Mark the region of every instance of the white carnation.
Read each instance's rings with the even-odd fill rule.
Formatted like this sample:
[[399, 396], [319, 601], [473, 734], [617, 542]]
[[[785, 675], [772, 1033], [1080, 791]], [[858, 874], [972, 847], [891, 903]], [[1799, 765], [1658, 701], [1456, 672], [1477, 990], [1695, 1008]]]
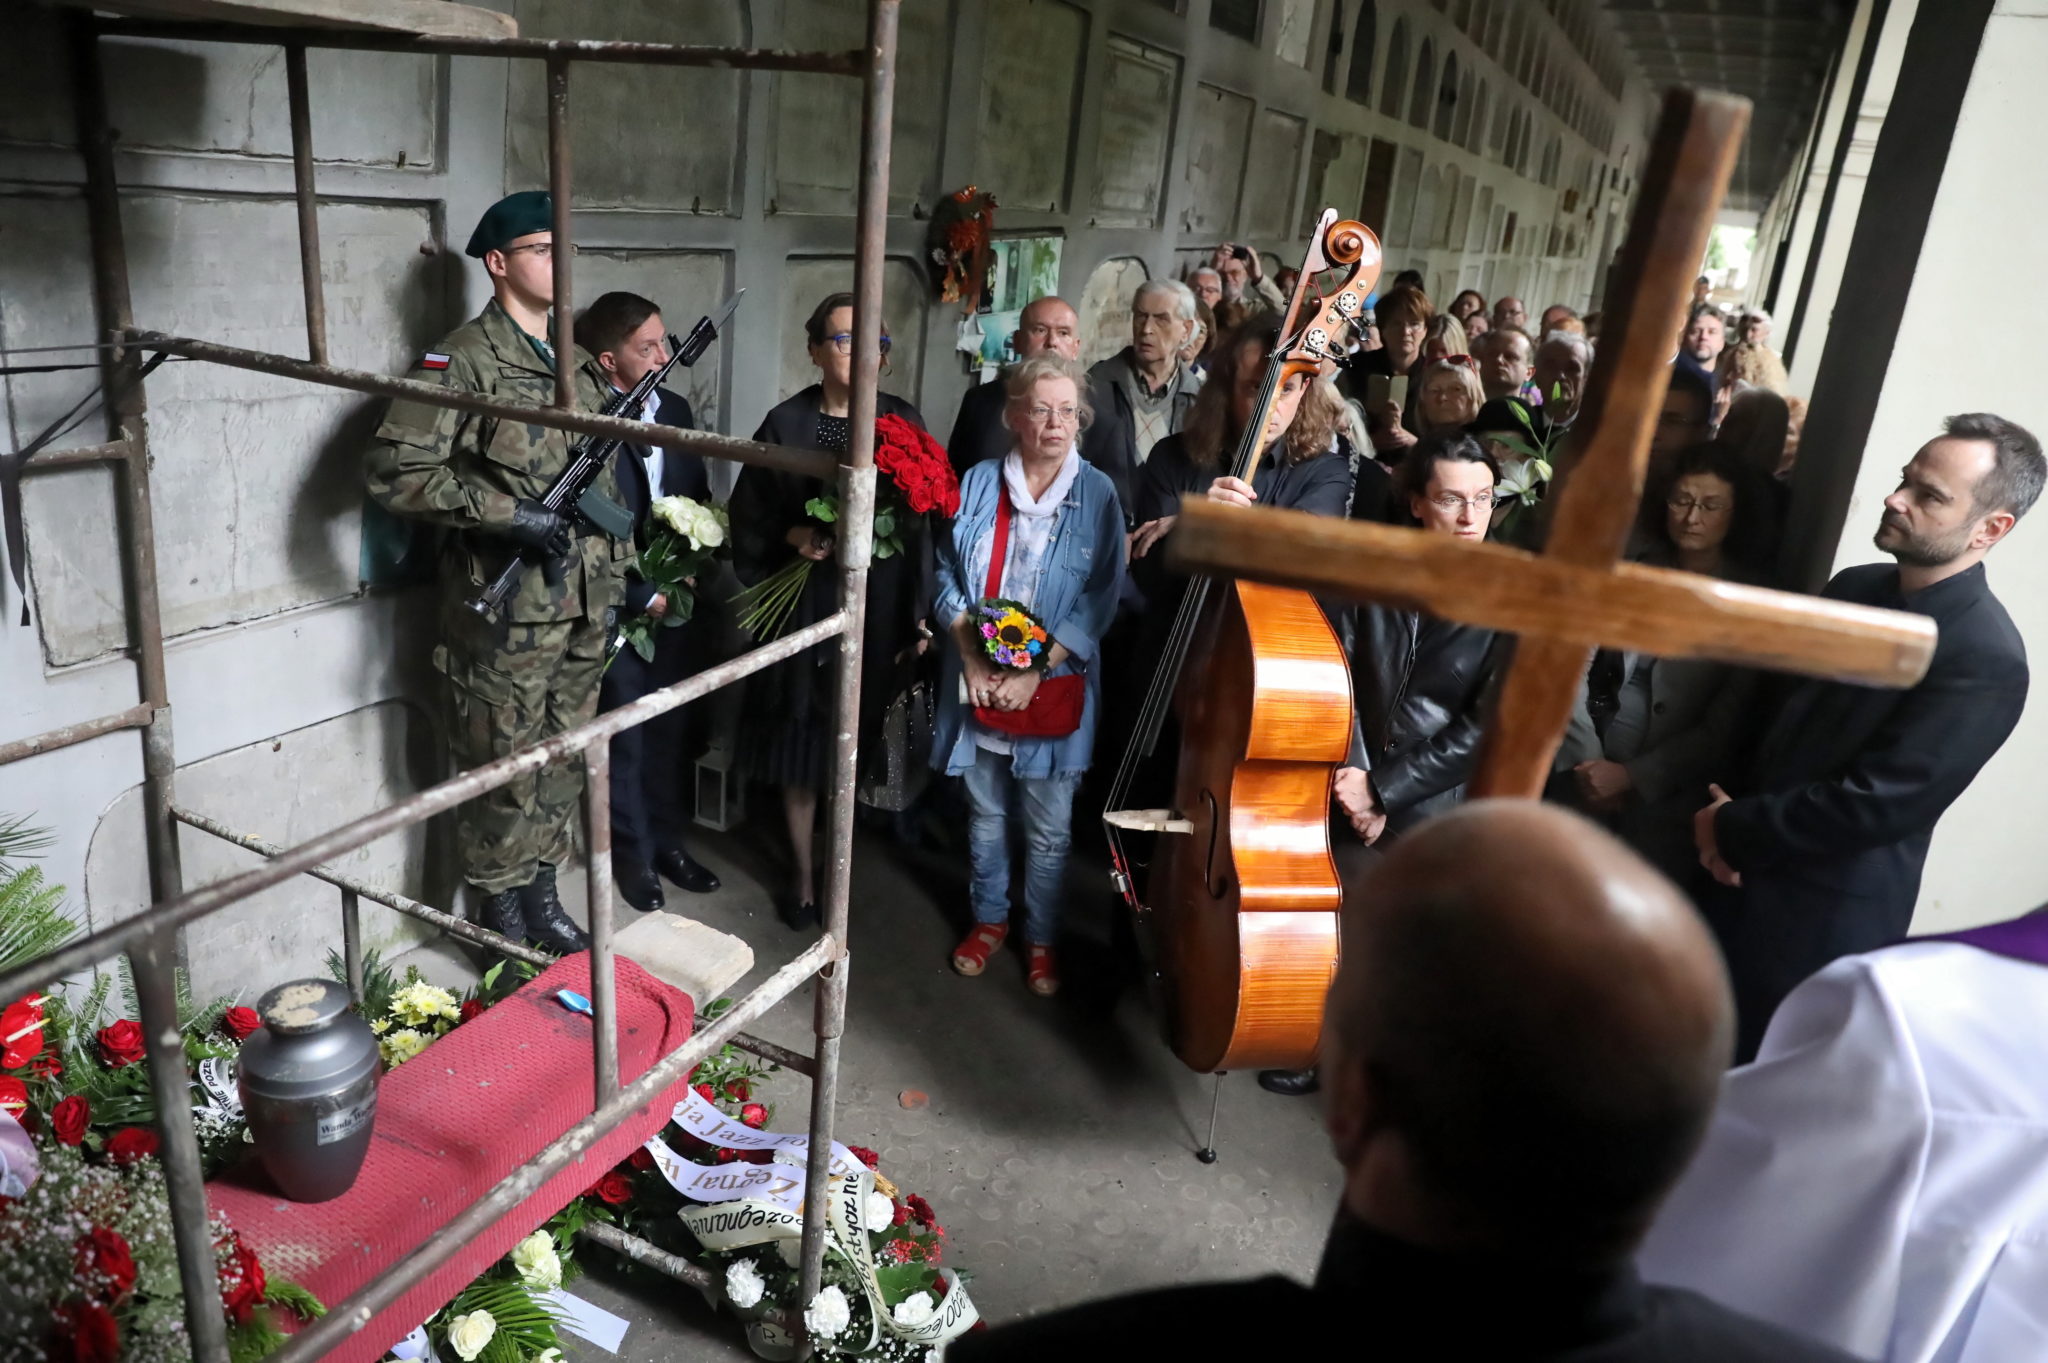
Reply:
[[751, 1260], [741, 1259], [731, 1264], [726, 1271], [724, 1283], [727, 1297], [735, 1307], [743, 1310], [752, 1308], [760, 1302], [765, 1294], [765, 1282], [757, 1266]]
[[771, 1163], [798, 1168], [807, 1168], [807, 1154], [801, 1150], [788, 1146], [779, 1146], [774, 1149], [771, 1156]]
[[804, 1312], [804, 1322], [807, 1330], [813, 1338], [833, 1338], [843, 1332], [850, 1322], [850, 1304], [844, 1292], [838, 1286], [826, 1286], [816, 1295]]
[[482, 1309], [456, 1317], [449, 1323], [448, 1338], [451, 1346], [465, 1363], [471, 1363], [489, 1344], [496, 1332], [496, 1319], [487, 1311]]
[[865, 1229], [870, 1232], [878, 1232], [886, 1229], [893, 1224], [896, 1209], [893, 1200], [879, 1192], [872, 1192], [867, 1195], [864, 1205], [864, 1219]]
[[554, 1240], [548, 1231], [540, 1230], [520, 1242], [512, 1251], [511, 1258], [523, 1284], [531, 1289], [546, 1290], [560, 1287], [562, 1282], [562, 1269]]
[[892, 1318], [896, 1324], [909, 1328], [918, 1327], [928, 1322], [935, 1314], [936, 1304], [929, 1292], [920, 1291], [911, 1295], [892, 1309]]

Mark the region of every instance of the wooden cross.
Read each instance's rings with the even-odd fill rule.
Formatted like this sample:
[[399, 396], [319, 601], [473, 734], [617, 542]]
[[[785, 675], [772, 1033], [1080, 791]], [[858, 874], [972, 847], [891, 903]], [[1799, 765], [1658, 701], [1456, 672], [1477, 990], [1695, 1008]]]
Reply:
[[1435, 616], [1521, 636], [1468, 788], [1472, 796], [1541, 796], [1594, 647], [1731, 662], [1881, 686], [1908, 687], [1925, 675], [1937, 633], [1928, 617], [1761, 589], [1620, 561], [1642, 496], [1650, 445], [1693, 283], [1748, 118], [1749, 103], [1736, 97], [1681, 89], [1667, 94], [1638, 209], [1615, 274], [1606, 329], [1581, 413], [1557, 473], [1547, 546], [1542, 555], [1405, 528], [1188, 500], [1169, 543], [1169, 561], [1181, 570], [1213, 572], [1425, 610]]

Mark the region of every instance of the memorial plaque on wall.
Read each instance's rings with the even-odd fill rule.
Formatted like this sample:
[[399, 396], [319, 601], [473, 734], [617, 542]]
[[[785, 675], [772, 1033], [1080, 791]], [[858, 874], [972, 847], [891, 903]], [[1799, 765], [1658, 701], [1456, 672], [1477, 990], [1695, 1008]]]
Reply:
[[1113, 35], [1108, 41], [1093, 213], [1098, 226], [1155, 227], [1160, 217], [1180, 68], [1180, 58]]

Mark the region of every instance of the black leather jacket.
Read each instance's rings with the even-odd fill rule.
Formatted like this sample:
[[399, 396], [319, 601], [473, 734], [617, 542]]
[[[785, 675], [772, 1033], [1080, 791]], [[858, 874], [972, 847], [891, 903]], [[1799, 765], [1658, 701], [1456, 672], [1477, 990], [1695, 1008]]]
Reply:
[[1348, 630], [1359, 731], [1354, 734], [1352, 763], [1370, 770], [1372, 785], [1388, 817], [1389, 830], [1396, 833], [1459, 801], [1471, 770], [1491, 697], [1503, 665], [1508, 640], [1492, 631], [1386, 606], [1362, 605], [1356, 608]]

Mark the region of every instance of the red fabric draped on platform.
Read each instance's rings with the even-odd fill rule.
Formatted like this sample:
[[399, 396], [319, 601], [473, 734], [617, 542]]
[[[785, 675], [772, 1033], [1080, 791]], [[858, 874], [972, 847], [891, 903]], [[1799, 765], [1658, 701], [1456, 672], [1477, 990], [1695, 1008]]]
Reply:
[[[273, 1272], [303, 1284], [331, 1308], [339, 1304], [592, 1111], [592, 1020], [553, 999], [558, 989], [590, 994], [588, 956], [564, 958], [514, 994], [383, 1077], [372, 1147], [360, 1176], [348, 1193], [324, 1204], [295, 1204], [274, 1193], [253, 1158], [209, 1184], [209, 1197]], [[371, 1321], [365, 1329], [325, 1357], [334, 1363], [370, 1363], [458, 1293], [482, 1271], [661, 1128], [687, 1085], [681, 1079], [662, 1098], [634, 1115]], [[695, 1008], [689, 996], [621, 957], [616, 962], [621, 1083], [629, 1083], [690, 1038]]]

